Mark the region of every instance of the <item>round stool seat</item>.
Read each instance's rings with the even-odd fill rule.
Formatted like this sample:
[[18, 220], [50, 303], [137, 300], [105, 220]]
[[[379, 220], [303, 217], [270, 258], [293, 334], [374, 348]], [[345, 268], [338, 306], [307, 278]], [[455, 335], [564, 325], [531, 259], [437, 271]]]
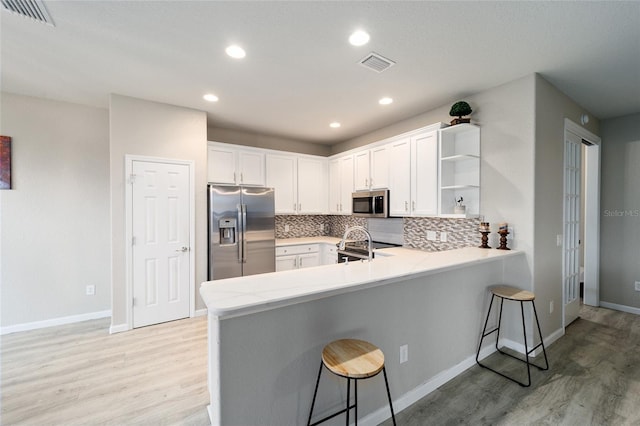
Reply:
[[384, 354], [379, 348], [368, 342], [355, 339], [340, 339], [332, 342], [326, 345], [322, 352], [322, 361], [327, 368], [335, 374], [343, 377], [356, 379], [372, 377], [378, 374], [384, 368]]
[[490, 289], [493, 294], [499, 297], [511, 300], [518, 301], [534, 301], [535, 297], [534, 293], [524, 290], [513, 287], [507, 286], [497, 286]]

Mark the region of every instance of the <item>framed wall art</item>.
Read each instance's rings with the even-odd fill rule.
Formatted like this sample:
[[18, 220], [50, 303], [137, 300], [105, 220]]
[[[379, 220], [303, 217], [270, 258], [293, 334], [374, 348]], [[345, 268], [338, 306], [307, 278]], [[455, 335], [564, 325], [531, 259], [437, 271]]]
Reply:
[[5, 136], [0, 136], [0, 189], [11, 189], [11, 137]]

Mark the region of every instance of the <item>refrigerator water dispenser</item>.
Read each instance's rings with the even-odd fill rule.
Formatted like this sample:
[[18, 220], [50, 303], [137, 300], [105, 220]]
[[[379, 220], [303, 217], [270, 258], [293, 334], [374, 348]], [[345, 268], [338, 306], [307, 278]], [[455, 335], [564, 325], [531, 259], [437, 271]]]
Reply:
[[236, 218], [221, 218], [218, 224], [220, 236], [220, 244], [225, 245], [236, 244]]

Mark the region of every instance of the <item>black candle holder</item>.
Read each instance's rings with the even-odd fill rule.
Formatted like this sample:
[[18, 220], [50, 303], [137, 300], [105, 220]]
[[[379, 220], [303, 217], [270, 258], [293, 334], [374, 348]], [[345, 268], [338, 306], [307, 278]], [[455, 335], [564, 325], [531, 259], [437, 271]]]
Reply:
[[503, 250], [509, 250], [511, 249], [507, 247], [507, 235], [510, 233], [506, 230], [501, 230], [497, 232], [500, 236], [500, 246], [496, 249]]
[[488, 249], [492, 248], [488, 245], [488, 233], [489, 235], [490, 231], [481, 231], [480, 232], [482, 235], [481, 243], [482, 242], [481, 246], [479, 246], [479, 248]]

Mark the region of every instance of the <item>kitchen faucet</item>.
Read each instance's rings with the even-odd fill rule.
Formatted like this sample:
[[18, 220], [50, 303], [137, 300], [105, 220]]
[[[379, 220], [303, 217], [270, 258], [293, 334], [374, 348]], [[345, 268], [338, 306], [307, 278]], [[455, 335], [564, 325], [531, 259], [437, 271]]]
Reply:
[[373, 256], [372, 255], [373, 251], [372, 246], [372, 238], [370, 233], [365, 227], [361, 226], [353, 226], [346, 229], [342, 239], [339, 244], [339, 250], [344, 250], [347, 236], [353, 231], [360, 231], [366, 234], [368, 242], [368, 261], [371, 261]]

